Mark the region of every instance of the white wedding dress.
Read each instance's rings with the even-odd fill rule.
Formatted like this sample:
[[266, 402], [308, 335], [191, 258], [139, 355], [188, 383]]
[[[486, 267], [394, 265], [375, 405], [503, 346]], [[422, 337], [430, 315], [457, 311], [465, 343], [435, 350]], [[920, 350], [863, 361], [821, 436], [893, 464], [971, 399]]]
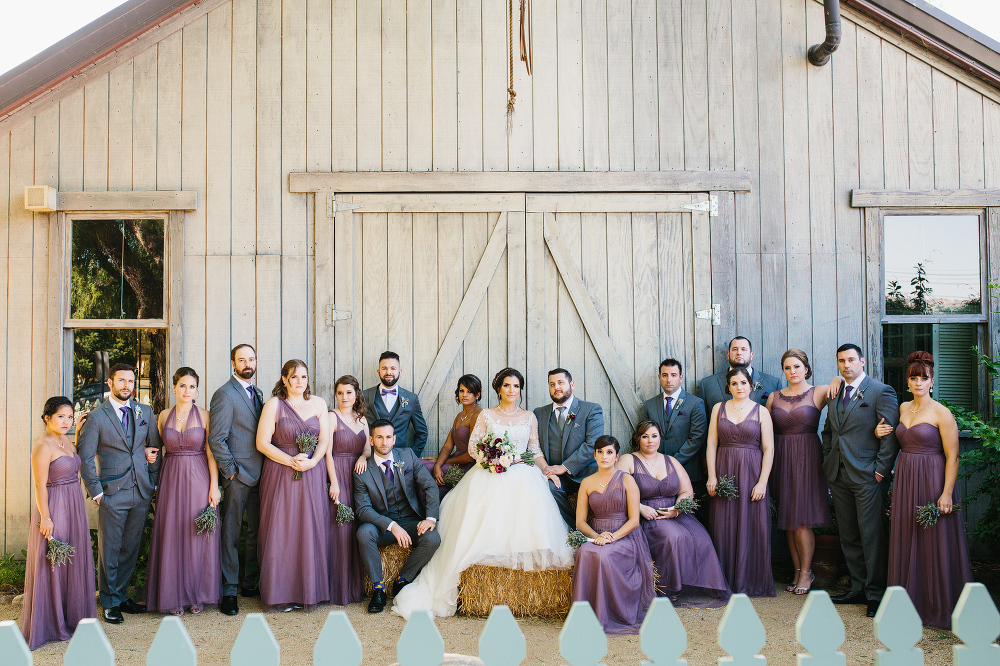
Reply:
[[[491, 473], [477, 464], [468, 471], [459, 484], [444, 497], [437, 526], [441, 534], [441, 544], [421, 573], [395, 597], [392, 610], [407, 619], [414, 610], [426, 609], [436, 616], [452, 616], [456, 611], [460, 578], [462, 570], [476, 564], [526, 570], [566, 569], [573, 565], [573, 551], [567, 543], [567, 530], [540, 469], [533, 465], [515, 464], [502, 474]], [[470, 437], [469, 454], [476, 458], [475, 443], [491, 428], [498, 437], [506, 431], [518, 457], [527, 449], [535, 456], [541, 455], [538, 443], [536, 418], [529, 410], [511, 418], [488, 408], [481, 412]]]

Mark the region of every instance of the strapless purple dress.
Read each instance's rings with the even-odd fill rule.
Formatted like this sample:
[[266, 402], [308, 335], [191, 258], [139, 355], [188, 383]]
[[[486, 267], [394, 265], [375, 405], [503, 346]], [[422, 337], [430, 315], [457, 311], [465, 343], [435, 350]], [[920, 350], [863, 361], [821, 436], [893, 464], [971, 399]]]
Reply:
[[[450, 434], [454, 446], [451, 452], [451, 457], [456, 457], [467, 453], [471, 434], [471, 430], [468, 426], [462, 425], [451, 429]], [[439, 499], [443, 499], [452, 487], [445, 485], [438, 485], [439, 495]], [[435, 460], [422, 459], [423, 466], [432, 474]], [[463, 471], [468, 471], [476, 463], [472, 462], [458, 465]], [[448, 464], [442, 465], [442, 472], [446, 472], [454, 465]]]
[[716, 477], [733, 476], [740, 495], [736, 499], [711, 498], [710, 517], [710, 531], [726, 578], [732, 593], [744, 593], [750, 596], [775, 596], [774, 582], [771, 570], [771, 526], [768, 494], [761, 501], [751, 502], [751, 492], [760, 475], [762, 459], [759, 413], [760, 405], [754, 405], [749, 415], [740, 423], [733, 423], [726, 415], [727, 402], [721, 402], [717, 420], [718, 445], [716, 457]]
[[775, 433], [775, 450], [773, 467], [769, 482], [770, 491], [776, 500], [778, 509], [777, 526], [783, 530], [829, 525], [831, 521], [829, 506], [830, 502], [827, 480], [822, 469], [822, 444], [818, 434], [821, 411], [815, 407], [814, 396], [815, 387], [810, 387], [806, 392], [797, 396], [785, 396], [779, 391], [772, 393], [773, 398], [771, 414]]
[[[655, 595], [652, 565], [648, 546], [642, 530], [637, 528], [621, 539], [603, 546], [585, 542], [576, 552], [573, 579], [573, 600], [589, 602], [606, 633], [611, 635], [637, 632]], [[603, 493], [594, 491], [589, 494], [590, 507], [595, 514], [591, 525], [596, 532], [615, 531], [628, 521], [626, 494], [623, 481], [624, 473], [618, 469]]]
[[[260, 481], [261, 502], [258, 550], [261, 573], [260, 589], [262, 604], [271, 609], [291, 604], [310, 608], [329, 601], [330, 596], [328, 548], [329, 542], [330, 503], [327, 487], [326, 465], [322, 463], [305, 472], [300, 480], [293, 480], [294, 469], [265, 458]], [[300, 432], [319, 433], [319, 420], [315, 415], [304, 421], [286, 401], [279, 400], [272, 444], [292, 457], [299, 453], [295, 440]]]
[[[658, 575], [657, 596], [677, 597], [673, 606], [717, 607], [726, 604], [731, 595], [710, 535], [694, 515], [683, 513], [672, 519], [646, 520], [642, 518], [641, 523]], [[669, 458], [665, 462], [669, 474], [660, 481], [650, 474], [639, 456], [634, 456], [634, 478], [639, 488], [641, 503], [655, 509], [672, 507], [675, 503], [680, 487], [680, 480]]]
[[46, 559], [47, 543], [39, 531], [40, 515], [37, 505], [33, 506], [29, 530], [24, 595], [20, 623], [22, 632], [29, 648], [33, 650], [47, 642], [69, 640], [81, 619], [96, 617], [95, 572], [87, 513], [79, 480], [80, 458], [76, 453], [70, 456], [62, 456], [50, 462], [47, 485], [49, 513], [54, 525], [53, 537], [74, 547], [77, 552], [70, 561], [53, 569]]
[[195, 522], [197, 515], [208, 506], [210, 476], [206, 453], [206, 433], [197, 408], [191, 408], [188, 427], [181, 432], [176, 429], [175, 408], [168, 414], [163, 431], [164, 454], [160, 475], [149, 560], [146, 594], [148, 609], [164, 613], [180, 611], [187, 607], [200, 607], [217, 604], [221, 596], [220, 531], [198, 534]]
[[[356, 534], [356, 520], [338, 524], [336, 520], [336, 505], [331, 504], [329, 530], [329, 563], [330, 603], [338, 605], [345, 605], [359, 601], [362, 595], [362, 567]], [[332, 454], [335, 472], [340, 492], [338, 502], [353, 507], [353, 468], [364, 449], [367, 438], [364, 429], [356, 433], [342, 421], [337, 412], [332, 412], [337, 423], [332, 438]]]
[[[899, 585], [906, 589], [924, 624], [951, 630], [951, 614], [966, 582], [973, 581], [962, 510], [941, 516], [936, 525], [925, 528], [916, 523], [916, 508], [939, 499], [944, 487], [945, 458], [939, 429], [931, 423], [920, 423], [909, 428], [899, 423], [896, 432], [901, 449], [895, 464], [888, 560], [888, 585]], [[952, 497], [956, 504], [960, 499], [956, 487]]]

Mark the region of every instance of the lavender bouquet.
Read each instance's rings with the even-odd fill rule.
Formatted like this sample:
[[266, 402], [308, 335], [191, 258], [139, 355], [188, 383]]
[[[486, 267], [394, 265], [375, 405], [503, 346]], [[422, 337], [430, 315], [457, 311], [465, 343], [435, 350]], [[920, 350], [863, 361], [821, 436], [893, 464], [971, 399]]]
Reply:
[[[916, 522], [926, 529], [936, 524], [941, 516], [941, 512], [936, 502], [929, 502], [928, 504], [917, 507], [916, 518]], [[953, 511], [962, 509], [958, 503], [953, 505]]]
[[336, 521], [339, 526], [347, 522], [353, 521], [356, 518], [353, 510], [350, 506], [337, 502], [336, 517]]
[[[297, 434], [295, 441], [300, 453], [305, 453], [312, 454], [316, 449], [318, 445], [318, 436], [308, 431], [304, 431]], [[293, 480], [300, 480], [304, 474], [300, 471], [293, 472]]]
[[75, 547], [67, 543], [58, 540], [53, 537], [49, 537], [45, 557], [50, 563], [53, 572], [57, 566], [69, 563], [76, 553]]
[[533, 455], [530, 451], [526, 450], [520, 456], [520, 462], [527, 465], [534, 466], [535, 464]]
[[723, 475], [718, 480], [716, 487], [716, 495], [725, 499], [734, 499], [738, 498], [739, 494], [738, 488], [736, 487], [735, 478], [731, 476]]
[[573, 530], [568, 533], [567, 542], [568, 545], [575, 550], [585, 543], [592, 540], [578, 530]]
[[443, 474], [445, 486], [446, 485], [453, 488], [461, 481], [465, 473], [461, 467], [457, 465], [453, 465]]
[[671, 510], [675, 510], [681, 513], [693, 514], [699, 509], [700, 503], [692, 497], [679, 500], [671, 507], [667, 508], [657, 509], [661, 513], [666, 513]]
[[197, 534], [211, 534], [216, 531], [218, 524], [218, 515], [215, 508], [209, 505], [199, 513], [195, 519], [195, 523], [197, 530]]

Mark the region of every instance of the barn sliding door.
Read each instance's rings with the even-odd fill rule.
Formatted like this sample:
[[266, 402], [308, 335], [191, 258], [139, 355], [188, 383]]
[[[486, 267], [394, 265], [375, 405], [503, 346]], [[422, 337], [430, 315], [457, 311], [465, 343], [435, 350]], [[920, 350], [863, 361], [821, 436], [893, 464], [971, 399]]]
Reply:
[[498, 370], [510, 364], [526, 376], [525, 407], [548, 403], [547, 370], [561, 365], [573, 373], [578, 396], [604, 405], [609, 434], [627, 438], [639, 415], [640, 402], [657, 391], [657, 363], [667, 355], [683, 361], [689, 390], [699, 375], [712, 370], [712, 321], [696, 317], [696, 310], [711, 309], [711, 256], [706, 195], [533, 195], [509, 194], [342, 194], [328, 198], [329, 225], [316, 224], [316, 376], [319, 393], [332, 400], [333, 380], [343, 374], [354, 374], [365, 388], [377, 382], [378, 354], [389, 348], [401, 354], [403, 386], [418, 393], [430, 430], [427, 453], [434, 453], [444, 441], [458, 408], [453, 395], [458, 378], [467, 372], [477, 375], [484, 384], [483, 405], [497, 404], [488, 384]]

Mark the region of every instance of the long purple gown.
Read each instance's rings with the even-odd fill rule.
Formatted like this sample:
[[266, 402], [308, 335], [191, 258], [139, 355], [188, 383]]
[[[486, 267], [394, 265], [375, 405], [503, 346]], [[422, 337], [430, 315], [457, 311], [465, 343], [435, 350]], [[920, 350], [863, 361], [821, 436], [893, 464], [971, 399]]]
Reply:
[[[330, 603], [338, 605], [346, 605], [360, 600], [362, 595], [361, 585], [362, 567], [356, 535], [356, 521], [349, 521], [339, 525], [336, 520], [336, 506], [331, 504], [329, 529]], [[356, 461], [363, 451], [367, 439], [364, 429], [356, 433], [342, 421], [338, 413], [333, 411], [337, 424], [332, 437], [332, 456], [340, 493], [338, 501], [348, 506], [353, 505], [353, 469]]]
[[193, 407], [190, 413], [192, 422], [184, 431], [177, 431], [175, 408], [170, 411], [164, 425], [162, 438], [165, 451], [161, 469], [150, 551], [146, 592], [148, 609], [168, 614], [187, 608], [218, 604], [221, 595], [220, 531], [198, 534], [194, 519], [208, 506], [210, 475], [206, 454], [206, 433], [198, 409]]
[[70, 561], [53, 569], [46, 559], [47, 542], [39, 532], [40, 513], [37, 506], [33, 506], [28, 542], [24, 597], [20, 621], [21, 629], [29, 648], [33, 650], [47, 642], [69, 640], [81, 619], [96, 617], [95, 574], [88, 519], [79, 480], [80, 457], [75, 454], [62, 456], [50, 462], [47, 486], [49, 513], [54, 525], [53, 537], [74, 547], [77, 552]]
[[[939, 500], [944, 486], [945, 458], [939, 429], [932, 424], [920, 423], [908, 428], [902, 424], [898, 424], [896, 432], [901, 449], [896, 461], [893, 489], [888, 565], [888, 585], [899, 585], [906, 589], [924, 624], [951, 630], [951, 614], [966, 582], [973, 581], [962, 512], [958, 510], [940, 517], [935, 525], [925, 528], [916, 523], [916, 508]], [[960, 499], [956, 488], [952, 496], [956, 504]]]
[[[301, 479], [293, 480], [294, 469], [265, 458], [260, 483], [261, 504], [258, 547], [261, 576], [260, 590], [262, 603], [267, 607], [274, 608], [291, 604], [311, 608], [330, 599], [328, 544], [329, 540], [330, 503], [326, 482], [327, 476], [325, 463], [304, 472]], [[304, 421], [285, 400], [278, 400], [277, 419], [271, 443], [292, 457], [299, 453], [295, 439], [300, 432], [319, 433], [319, 418], [313, 416]]]
[[[606, 633], [611, 635], [637, 632], [655, 595], [652, 565], [648, 546], [642, 529], [635, 529], [623, 538], [603, 546], [585, 542], [576, 552], [573, 579], [573, 600], [589, 602]], [[598, 533], [615, 531], [628, 521], [626, 493], [623, 482], [624, 472], [617, 470], [603, 493], [594, 491], [589, 494], [589, 504], [595, 515], [590, 525]]]
[[827, 480], [822, 469], [822, 445], [817, 431], [822, 411], [816, 408], [813, 396], [816, 387], [810, 387], [806, 392], [797, 396], [785, 396], [779, 391], [774, 392], [771, 412], [775, 434], [775, 448], [773, 470], [769, 481], [770, 491], [777, 501], [778, 511], [777, 526], [785, 530], [826, 525], [830, 525], [829, 494]]
[[[657, 596], [676, 597], [675, 606], [717, 607], [725, 604], [731, 595], [710, 535], [694, 515], [682, 513], [673, 519], [640, 520], [658, 575]], [[665, 460], [668, 474], [659, 481], [647, 469], [639, 456], [634, 455], [634, 478], [638, 486], [642, 503], [655, 509], [668, 508], [675, 504], [680, 488], [680, 480], [669, 458]]]
[[[467, 453], [471, 433], [471, 429], [467, 426], [461, 425], [452, 429], [450, 433], [453, 444], [453, 448], [451, 452], [451, 457], [456, 457]], [[443, 499], [451, 488], [449, 485], [438, 485], [439, 495], [439, 499]], [[433, 470], [436, 460], [432, 460], [422, 459], [422, 463], [428, 471], [433, 474]], [[467, 472], [471, 467], [475, 465], [475, 461], [463, 464], [457, 466]], [[455, 465], [447, 464], [442, 464], [442, 472], [446, 472]]]
[[744, 593], [750, 596], [775, 596], [774, 582], [771, 570], [771, 541], [769, 500], [767, 494], [761, 501], [751, 502], [751, 493], [759, 478], [762, 465], [761, 436], [759, 417], [760, 405], [755, 404], [747, 417], [740, 423], [733, 423], [726, 415], [727, 402], [721, 402], [717, 420], [718, 445], [716, 457], [716, 473], [718, 478], [725, 476], [734, 477], [739, 494], [736, 499], [727, 499], [717, 496], [711, 499], [710, 530], [726, 578], [733, 593]]

